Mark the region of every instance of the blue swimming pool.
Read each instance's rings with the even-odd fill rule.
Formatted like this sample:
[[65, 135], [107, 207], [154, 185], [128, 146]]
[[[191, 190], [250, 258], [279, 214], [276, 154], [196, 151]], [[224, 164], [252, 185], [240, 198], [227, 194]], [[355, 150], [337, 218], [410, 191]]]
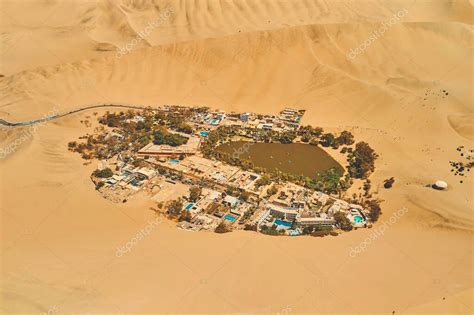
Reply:
[[169, 161], [168, 159], [168, 163], [173, 164], [174, 165], [179, 164], [179, 160], [174, 159], [170, 159]]
[[283, 220], [278, 219], [274, 221], [275, 224], [286, 227], [290, 227], [292, 226], [292, 222], [283, 221]]
[[233, 223], [236, 219], [236, 218], [231, 215], [228, 214], [223, 217]]
[[219, 122], [219, 120], [215, 119], [213, 119], [209, 122], [213, 125], [217, 125]]
[[194, 205], [194, 203], [188, 203], [190, 204], [186, 205], [185, 210], [189, 211], [189, 209], [191, 209]]
[[357, 215], [355, 216], [354, 217], [354, 221], [355, 223], [359, 223], [364, 221], [362, 217]]
[[207, 137], [209, 133], [208, 131], [202, 131], [199, 133], [201, 137]]

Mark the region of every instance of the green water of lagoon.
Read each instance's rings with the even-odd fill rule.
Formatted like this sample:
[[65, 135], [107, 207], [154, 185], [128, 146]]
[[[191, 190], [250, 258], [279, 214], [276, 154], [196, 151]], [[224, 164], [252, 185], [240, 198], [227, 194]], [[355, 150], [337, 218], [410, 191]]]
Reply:
[[296, 143], [291, 144], [269, 143], [256, 143], [241, 141], [236, 141], [223, 144], [216, 148], [219, 152], [230, 154], [231, 156], [252, 161], [255, 166], [264, 168], [268, 171], [273, 171], [277, 169], [284, 173], [295, 175], [303, 175], [314, 179], [318, 172], [323, 172], [334, 167], [343, 170], [342, 166], [321, 148], [313, 145]]

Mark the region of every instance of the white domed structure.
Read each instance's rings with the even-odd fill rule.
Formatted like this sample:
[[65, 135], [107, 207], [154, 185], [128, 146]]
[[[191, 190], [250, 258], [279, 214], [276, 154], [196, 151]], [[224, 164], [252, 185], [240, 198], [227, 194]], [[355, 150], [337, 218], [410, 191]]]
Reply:
[[444, 190], [447, 189], [448, 185], [448, 184], [444, 181], [439, 180], [434, 183], [436, 184], [433, 184], [433, 188], [440, 190]]

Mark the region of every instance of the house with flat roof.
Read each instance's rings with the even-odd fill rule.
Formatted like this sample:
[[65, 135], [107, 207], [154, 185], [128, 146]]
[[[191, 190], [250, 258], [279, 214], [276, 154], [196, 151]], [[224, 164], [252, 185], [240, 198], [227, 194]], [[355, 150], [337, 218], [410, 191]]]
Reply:
[[281, 114], [288, 115], [297, 115], [299, 112], [299, 110], [294, 108], [286, 107], [281, 111]]
[[319, 226], [332, 227], [336, 223], [333, 217], [328, 215], [324, 213], [319, 213], [315, 211], [310, 210], [306, 210], [300, 213], [299, 213], [295, 221], [297, 226], [299, 227], [312, 226]]
[[237, 206], [239, 203], [240, 202], [238, 198], [228, 195], [224, 198], [223, 202], [229, 206], [233, 208]]
[[335, 220], [330, 218], [314, 217], [301, 217], [296, 219], [296, 224], [298, 227], [313, 226], [320, 226], [331, 227], [336, 224]]
[[268, 204], [267, 207], [269, 211], [270, 209], [270, 214], [275, 217], [282, 218], [286, 220], [291, 220], [289, 221], [296, 219], [296, 218], [298, 214], [298, 209], [291, 208], [285, 207], [275, 204]]
[[273, 129], [273, 123], [266, 123], [262, 124], [262, 129], [269, 130]]
[[156, 172], [154, 170], [146, 168], [141, 168], [135, 172], [137, 173], [144, 176], [145, 178], [150, 179], [156, 175]]
[[208, 190], [206, 189], [205, 193], [202, 194], [205, 194], [207, 199], [214, 201], [220, 198], [222, 194], [221, 192], [213, 190]]

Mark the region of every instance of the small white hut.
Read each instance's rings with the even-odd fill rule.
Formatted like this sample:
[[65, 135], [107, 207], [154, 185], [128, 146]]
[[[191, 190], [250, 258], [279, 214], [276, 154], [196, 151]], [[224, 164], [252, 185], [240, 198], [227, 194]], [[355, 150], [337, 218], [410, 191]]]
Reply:
[[435, 189], [442, 190], [446, 190], [448, 186], [448, 184], [444, 181], [439, 180], [437, 181], [433, 184], [433, 188]]

